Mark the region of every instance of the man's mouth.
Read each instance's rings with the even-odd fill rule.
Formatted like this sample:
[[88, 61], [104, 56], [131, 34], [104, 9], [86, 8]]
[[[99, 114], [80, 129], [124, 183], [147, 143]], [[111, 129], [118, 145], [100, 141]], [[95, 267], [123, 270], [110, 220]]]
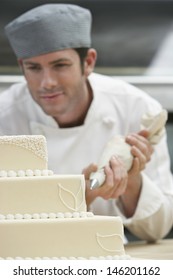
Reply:
[[40, 97], [43, 99], [52, 99], [59, 96], [61, 94], [55, 94], [53, 95], [46, 95]]
[[63, 92], [57, 92], [55, 93], [45, 93], [40, 95], [41, 99], [48, 100], [54, 99], [59, 97], [63, 95]]

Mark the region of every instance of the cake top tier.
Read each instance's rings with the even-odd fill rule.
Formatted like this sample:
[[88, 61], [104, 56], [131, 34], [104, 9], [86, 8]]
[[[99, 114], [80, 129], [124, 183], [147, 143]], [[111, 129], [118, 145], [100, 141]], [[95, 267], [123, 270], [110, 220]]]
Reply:
[[47, 169], [48, 156], [47, 155], [47, 149], [46, 140], [44, 136], [40, 135], [21, 135], [17, 136], [0, 136], [0, 153], [1, 157], [0, 164], [0, 171], [3, 170], [7, 171], [12, 170], [16, 171], [19, 170], [25, 170], [29, 169], [33, 170], [38, 169], [42, 170], [43, 169]]

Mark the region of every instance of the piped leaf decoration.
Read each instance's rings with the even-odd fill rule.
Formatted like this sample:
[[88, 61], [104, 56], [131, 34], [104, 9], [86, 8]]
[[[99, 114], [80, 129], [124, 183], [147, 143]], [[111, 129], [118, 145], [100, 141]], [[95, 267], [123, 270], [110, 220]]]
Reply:
[[98, 233], [96, 233], [96, 236], [97, 242], [102, 249], [109, 252], [117, 252], [119, 253], [124, 251], [123, 240], [121, 236], [122, 235], [116, 234], [102, 235]]
[[77, 204], [77, 210], [81, 210], [80, 209], [85, 202], [85, 199], [82, 187], [81, 183], [79, 186], [79, 189], [76, 195], [75, 194], [78, 206]]
[[80, 185], [79, 189], [76, 195], [68, 189], [67, 189], [64, 187], [59, 183], [58, 186], [59, 192], [59, 196], [61, 200], [61, 201], [67, 208], [68, 209], [72, 211], [79, 211], [81, 207], [84, 202], [83, 195], [81, 201], [79, 201], [81, 200], [77, 197], [82, 194], [81, 193], [83, 194], [82, 190], [82, 186]]

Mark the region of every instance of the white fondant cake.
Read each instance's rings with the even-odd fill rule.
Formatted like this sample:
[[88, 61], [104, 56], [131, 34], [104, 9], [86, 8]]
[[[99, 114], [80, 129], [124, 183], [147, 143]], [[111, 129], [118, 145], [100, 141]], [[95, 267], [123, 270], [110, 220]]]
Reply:
[[17, 258], [31, 258], [35, 259], [40, 258], [81, 259], [103, 258], [114, 259], [128, 259], [129, 257], [125, 255], [123, 243], [123, 226], [120, 217], [95, 216], [91, 213], [86, 211], [85, 192], [85, 181], [83, 175], [53, 175], [52, 172], [47, 170], [47, 155], [46, 142], [44, 136], [5, 136], [0, 138], [0, 150], [3, 154], [3, 160], [0, 164], [0, 258], [4, 259]]
[[40, 213], [44, 212], [48, 213], [53, 212], [53, 213], [64, 212], [77, 212], [86, 211], [85, 196], [85, 183], [83, 177], [79, 175], [68, 175], [64, 176], [60, 175], [53, 175], [55, 176], [43, 177], [32, 177], [18, 178], [20, 177], [12, 178], [0, 178], [0, 214], [4, 215], [8, 215], [9, 213], [14, 215], [19, 213], [22, 214], [28, 213], [29, 214]]
[[1, 157], [0, 166], [0, 171], [10, 171], [29, 170], [35, 170], [39, 169], [42, 170], [47, 169], [47, 150], [46, 141], [44, 137], [40, 136], [11, 136], [13, 137], [5, 136], [1, 136], [0, 139], [0, 153]]

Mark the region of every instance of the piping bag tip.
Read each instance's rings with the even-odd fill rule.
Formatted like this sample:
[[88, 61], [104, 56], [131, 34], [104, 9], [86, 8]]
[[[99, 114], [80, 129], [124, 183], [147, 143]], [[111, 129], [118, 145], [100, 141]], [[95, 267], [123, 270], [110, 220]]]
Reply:
[[91, 179], [90, 182], [90, 188], [91, 190], [96, 188], [99, 187], [99, 181], [96, 179]]

